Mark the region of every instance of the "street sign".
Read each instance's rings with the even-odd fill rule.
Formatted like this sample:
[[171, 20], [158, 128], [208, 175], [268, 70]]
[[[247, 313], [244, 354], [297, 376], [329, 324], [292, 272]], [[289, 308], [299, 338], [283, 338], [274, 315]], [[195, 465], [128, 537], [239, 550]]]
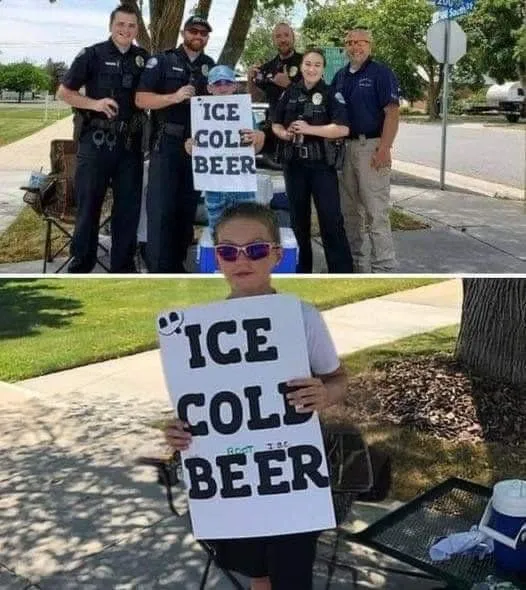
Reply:
[[449, 26], [448, 39], [449, 43], [447, 49], [445, 41], [447, 21], [442, 20], [435, 23], [428, 28], [426, 44], [429, 51], [436, 60], [440, 63], [445, 63], [446, 50], [449, 64], [455, 64], [459, 59], [465, 55], [467, 47], [467, 38], [464, 31], [456, 21], [450, 21]]
[[453, 19], [471, 12], [474, 8], [475, 4], [475, 0], [435, 0], [435, 5], [439, 8], [443, 8], [438, 13], [438, 18], [435, 20]]

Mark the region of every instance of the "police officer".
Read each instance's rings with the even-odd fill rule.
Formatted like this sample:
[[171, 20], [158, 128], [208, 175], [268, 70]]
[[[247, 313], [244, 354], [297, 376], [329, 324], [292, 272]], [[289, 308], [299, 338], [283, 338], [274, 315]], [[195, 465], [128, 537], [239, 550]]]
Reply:
[[298, 82], [301, 78], [300, 66], [303, 55], [295, 51], [295, 38], [293, 29], [286, 23], [278, 23], [274, 28], [272, 34], [273, 43], [278, 52], [274, 58], [262, 65], [252, 65], [247, 72], [247, 80], [248, 90], [254, 100], [263, 100], [269, 103], [269, 108], [263, 128], [265, 135], [264, 153], [273, 156], [276, 150], [276, 140], [271, 128], [272, 114], [283, 91], [293, 83]]
[[345, 162], [340, 178], [340, 190], [345, 226], [348, 235], [357, 272], [391, 272], [397, 268], [397, 264], [389, 219], [390, 203], [390, 184], [391, 148], [398, 130], [400, 95], [398, 81], [390, 68], [371, 59], [372, 36], [368, 30], [356, 29], [348, 32], [345, 38], [345, 46], [351, 63], [338, 71], [332, 83], [334, 91], [344, 96], [347, 106], [351, 133], [347, 145]]
[[184, 265], [188, 248], [193, 238], [193, 226], [198, 200], [198, 192], [194, 191], [190, 156], [184, 150], [185, 140], [191, 136], [190, 113], [190, 97], [206, 94], [208, 72], [215, 62], [203, 52], [212, 29], [206, 19], [194, 14], [185, 23], [182, 32], [183, 42], [179, 47], [165, 51], [149, 60], [142, 75], [135, 103], [141, 108], [151, 109], [152, 134], [146, 207], [147, 213], [147, 243], [146, 250], [148, 267], [151, 272], [166, 273], [186, 273]]
[[297, 271], [301, 273], [311, 273], [313, 265], [311, 239], [311, 193], [313, 197], [319, 221], [320, 231], [329, 273], [349, 273], [353, 271], [352, 259], [343, 223], [338, 190], [337, 168], [342, 155], [332, 140], [345, 137], [349, 132], [345, 102], [341, 95], [335, 96], [322, 79], [325, 63], [325, 57], [321, 49], [313, 49], [306, 52], [300, 66], [303, 79], [288, 88], [279, 100], [274, 113], [272, 129], [281, 141], [279, 152], [283, 166], [287, 195], [290, 202], [291, 223], [299, 248], [299, 260]]
[[[135, 105], [135, 90], [148, 55], [144, 49], [132, 44], [138, 32], [139, 16], [133, 8], [121, 5], [111, 12], [110, 19], [111, 36], [107, 41], [85, 48], [78, 54], [59, 87], [60, 98], [77, 109], [75, 136], [78, 141], [77, 163], [74, 184], [74, 191], [77, 210], [75, 227], [71, 248], [72, 261], [67, 269], [70, 273], [91, 272], [97, 260], [98, 234], [102, 204], [108, 187], [111, 181], [113, 196], [111, 220], [111, 272], [135, 272], [136, 231], [140, 212], [143, 161], [141, 146], [142, 114]], [[85, 85], [85, 96], [78, 92]]]

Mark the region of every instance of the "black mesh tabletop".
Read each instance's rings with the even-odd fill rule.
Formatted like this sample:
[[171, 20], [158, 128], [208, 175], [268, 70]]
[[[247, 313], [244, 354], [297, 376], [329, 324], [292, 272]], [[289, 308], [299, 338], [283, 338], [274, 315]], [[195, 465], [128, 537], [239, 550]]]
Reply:
[[[497, 575], [503, 579], [502, 573], [496, 571], [493, 555], [480, 560], [473, 556], [454, 556], [449, 560], [441, 562], [433, 562], [429, 556], [429, 548], [436, 542], [437, 538], [460, 532], [469, 531], [472, 526], [478, 524], [492, 493], [490, 489], [458, 478], [451, 478], [398, 509], [383, 517], [361, 532], [346, 535], [350, 540], [367, 545], [420, 569], [447, 583], [449, 587], [469, 590], [476, 582], [484, 582], [489, 575]], [[521, 580], [512, 580], [518, 588], [526, 588], [526, 578]]]

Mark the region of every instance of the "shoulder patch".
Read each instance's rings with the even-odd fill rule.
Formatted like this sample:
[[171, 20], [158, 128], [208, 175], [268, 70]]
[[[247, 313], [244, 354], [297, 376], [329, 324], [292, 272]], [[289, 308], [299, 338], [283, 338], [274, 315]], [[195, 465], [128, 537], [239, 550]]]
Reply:
[[146, 69], [151, 69], [155, 68], [158, 64], [158, 62], [157, 58], [153, 57], [147, 61], [145, 68], [146, 66]]
[[335, 94], [335, 98], [338, 102], [342, 104], [346, 104], [345, 98], [344, 98], [342, 93], [340, 92], [336, 92]]

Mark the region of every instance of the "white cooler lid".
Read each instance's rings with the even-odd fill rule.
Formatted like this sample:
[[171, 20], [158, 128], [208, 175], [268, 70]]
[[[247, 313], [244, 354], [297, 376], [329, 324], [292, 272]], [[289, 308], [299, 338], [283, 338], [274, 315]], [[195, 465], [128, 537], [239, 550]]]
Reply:
[[493, 495], [492, 499], [493, 509], [504, 515], [514, 517], [521, 517], [526, 520], [526, 481], [515, 479], [513, 480], [504, 480], [495, 484], [493, 491]]

